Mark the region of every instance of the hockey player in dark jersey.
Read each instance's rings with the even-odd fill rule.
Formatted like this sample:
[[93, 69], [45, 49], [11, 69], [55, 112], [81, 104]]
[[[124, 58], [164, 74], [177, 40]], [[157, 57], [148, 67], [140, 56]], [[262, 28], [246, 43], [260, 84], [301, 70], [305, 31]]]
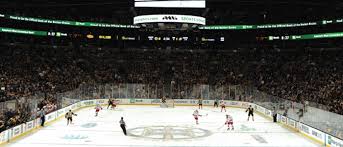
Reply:
[[248, 122], [250, 117], [251, 115], [252, 117], [253, 122], [254, 120], [254, 110], [251, 106], [250, 104], [249, 108], [247, 108], [246, 112], [248, 112]]
[[218, 102], [219, 104], [217, 97], [214, 101], [214, 107], [217, 107], [218, 109]]
[[203, 101], [202, 97], [201, 99], [200, 97], [198, 100], [199, 109], [202, 109]]
[[70, 110], [68, 110], [70, 111], [65, 114], [65, 118], [67, 119], [67, 125], [72, 124], [72, 117], [73, 115], [76, 116], [78, 115], [74, 113]]
[[108, 101], [108, 104], [107, 109], [111, 106], [112, 106], [113, 101], [112, 101], [111, 97]]

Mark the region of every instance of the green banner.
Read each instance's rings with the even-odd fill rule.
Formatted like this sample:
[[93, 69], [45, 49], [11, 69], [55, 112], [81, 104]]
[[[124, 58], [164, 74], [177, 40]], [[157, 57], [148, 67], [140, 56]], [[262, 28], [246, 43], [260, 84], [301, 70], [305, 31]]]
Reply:
[[328, 38], [338, 38], [343, 37], [343, 32], [335, 32], [333, 33], [329, 33], [313, 34], [297, 35], [292, 35], [290, 39], [293, 40], [311, 39], [315, 39]]
[[252, 25], [215, 25], [211, 26], [205, 26], [199, 27], [199, 29], [210, 30], [236, 30], [251, 29], [256, 29], [256, 26]]
[[47, 36], [48, 32], [44, 31], [27, 30], [21, 29], [7, 28], [1, 27], [0, 28], [0, 32], [8, 33], [23, 34], [30, 35], [43, 36]]
[[[297, 23], [293, 23], [271, 24], [249, 25], [216, 25], [200, 26], [199, 29], [208, 30], [240, 30], [261, 29], [265, 29], [282, 28], [303, 27], [310, 26], [323, 25], [339, 23], [343, 23], [343, 19], [337, 19], [335, 20], [325, 20], [313, 22]], [[94, 27], [98, 27], [119, 28], [140, 28], [140, 26], [132, 25], [113, 24], [109, 23], [87, 22], [72, 21], [66, 20], [60, 20], [48, 19], [29, 17], [16, 16], [12, 15], [8, 15], [0, 14], [0, 17], [4, 17], [4, 18], [22, 21], [27, 21], [31, 22], [44, 23], [52, 24], [65, 25], [77, 26]]]
[[4, 15], [5, 18], [22, 21], [27, 21], [31, 22], [44, 23], [51, 24], [66, 25], [77, 26], [94, 27], [101, 27], [118, 28], [140, 28], [139, 26], [131, 25], [112, 24], [106, 23], [87, 22], [70, 21], [66, 20], [60, 20], [46, 19], [29, 17], [25, 17], [8, 15]]
[[[273, 40], [298, 40], [313, 39], [332, 38], [339, 38], [343, 37], [343, 32], [334, 32], [332, 33], [328, 33], [310, 34], [299, 35], [281, 36], [268, 36], [268, 40], [272, 41]], [[9, 33], [22, 34], [29, 35], [44, 36], [61, 37], [65, 37], [69, 35], [67, 33], [57, 32], [38, 31], [34, 30], [30, 30], [20, 29], [10, 28], [0, 27], [0, 34], [1, 32], [5, 33]]]
[[272, 41], [273, 40], [300, 40], [311, 39], [315, 39], [332, 38], [338, 38], [343, 37], [343, 32], [335, 32], [331, 33], [327, 33], [311, 34], [298, 35], [282, 36], [268, 36], [268, 40]]
[[252, 25], [215, 25], [203, 26], [199, 27], [199, 29], [208, 30], [240, 30], [259, 29], [267, 29], [280, 28], [284, 28], [301, 27], [312, 26], [321, 25], [334, 24], [339, 23], [343, 23], [343, 19], [338, 19], [336, 20], [325, 20], [316, 22], [298, 23], [293, 23], [275, 24], [270, 24]]

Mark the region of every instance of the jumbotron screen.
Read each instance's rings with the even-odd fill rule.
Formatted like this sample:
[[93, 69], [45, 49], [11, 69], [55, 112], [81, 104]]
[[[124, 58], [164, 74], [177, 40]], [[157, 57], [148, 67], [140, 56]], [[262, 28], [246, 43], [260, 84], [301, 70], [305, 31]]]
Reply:
[[135, 0], [135, 7], [158, 7], [175, 8], [205, 8], [206, 6], [206, 0]]

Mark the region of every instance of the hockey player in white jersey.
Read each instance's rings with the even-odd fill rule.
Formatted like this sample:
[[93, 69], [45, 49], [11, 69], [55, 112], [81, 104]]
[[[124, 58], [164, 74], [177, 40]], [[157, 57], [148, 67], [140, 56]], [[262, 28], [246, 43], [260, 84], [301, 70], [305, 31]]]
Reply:
[[96, 104], [98, 105], [95, 107], [95, 117], [97, 117], [100, 110], [102, 110], [102, 106], [101, 108], [100, 104]]
[[227, 114], [226, 115], [226, 119], [225, 126], [226, 124], [228, 128], [226, 129], [229, 130], [230, 130], [230, 126], [231, 126], [231, 130], [234, 130], [233, 119], [231, 115]]

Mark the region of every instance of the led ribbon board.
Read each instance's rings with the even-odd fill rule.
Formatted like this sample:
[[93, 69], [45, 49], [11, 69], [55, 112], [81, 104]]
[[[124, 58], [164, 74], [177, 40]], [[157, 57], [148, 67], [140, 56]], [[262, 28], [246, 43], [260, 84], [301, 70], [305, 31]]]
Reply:
[[284, 36], [268, 36], [268, 40], [272, 41], [273, 40], [299, 40], [312, 39], [316, 39], [333, 38], [342, 38], [343, 36], [343, 32], [335, 32], [331, 33], [327, 33], [311, 34], [298, 35]]
[[164, 22], [173, 23], [185, 23], [196, 24], [205, 25], [206, 23], [206, 18], [197, 16], [187, 15], [179, 15], [163, 14], [160, 14], [156, 15], [143, 15], [134, 17], [134, 24], [154, 23]]
[[10, 28], [0, 27], [0, 32], [7, 33], [21, 34], [32, 35], [43, 36], [47, 36], [48, 32], [44, 31], [29, 30], [21, 29]]
[[203, 26], [199, 27], [199, 29], [208, 30], [241, 30], [260, 29], [265, 29], [282, 28], [286, 28], [301, 27], [316, 26], [321, 25], [336, 24], [343, 23], [343, 19], [337, 19], [335, 20], [325, 20], [313, 22], [294, 23], [273, 24], [269, 24], [251, 25], [217, 25]]
[[69, 35], [67, 33], [57, 32], [51, 32], [35, 30], [18, 29], [14, 28], [0, 27], [0, 33], [8, 33], [21, 34], [28, 35], [43, 36], [60, 37], [65, 37]]
[[206, 1], [204, 0], [135, 0], [135, 7], [157, 7], [174, 8], [205, 8], [206, 6]]
[[[202, 26], [198, 27], [199, 29], [204, 30], [242, 30], [263, 29], [288, 28], [299, 27], [305, 27], [325, 25], [334, 24], [341, 24], [343, 23], [343, 19], [341, 17], [340, 19], [326, 20], [311, 22], [294, 23], [274, 24], [270, 24], [248, 25], [216, 25]], [[10, 19], [19, 21], [23, 21], [39, 23], [55, 24], [60, 25], [67, 25], [79, 27], [90, 27], [111, 28], [140, 28], [140, 26], [131, 25], [117, 24], [106, 23], [96, 22], [82, 22], [66, 20], [45, 19], [41, 18], [27, 17], [10, 15], [0, 14], [0, 19]]]
[[92, 27], [96, 27], [115, 28], [139, 28], [139, 26], [129, 25], [114, 24], [108, 23], [89, 22], [83, 22], [75, 21], [63, 20], [47, 19], [39, 18], [27, 17], [8, 15], [4, 15], [0, 14], [0, 17], [4, 17], [4, 18], [16, 20], [21, 21], [33, 22], [40, 23], [52, 24], [63, 25], [77, 26]]

